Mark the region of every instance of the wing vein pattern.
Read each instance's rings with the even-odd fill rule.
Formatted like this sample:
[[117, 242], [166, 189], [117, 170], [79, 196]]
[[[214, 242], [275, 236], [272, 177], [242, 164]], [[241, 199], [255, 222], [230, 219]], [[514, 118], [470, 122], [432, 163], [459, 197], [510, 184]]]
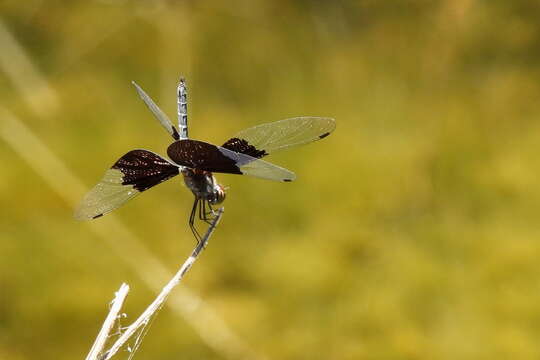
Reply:
[[171, 162], [152, 152], [145, 150], [140, 149], [130, 151], [124, 155], [109, 169], [105, 173], [101, 181], [92, 188], [85, 196], [75, 212], [75, 218], [81, 220], [87, 220], [99, 217], [119, 207], [137, 195], [146, 190], [179, 174], [179, 167]]
[[329, 135], [335, 128], [335, 122], [333, 118], [315, 117], [297, 117], [260, 125], [243, 130], [223, 144], [224, 148], [237, 152], [260, 158], [274, 152], [316, 141]]

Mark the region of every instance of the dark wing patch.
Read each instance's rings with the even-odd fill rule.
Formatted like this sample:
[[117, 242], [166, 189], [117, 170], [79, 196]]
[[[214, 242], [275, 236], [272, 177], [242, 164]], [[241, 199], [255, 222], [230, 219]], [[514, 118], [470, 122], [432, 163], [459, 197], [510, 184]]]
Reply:
[[174, 142], [168, 147], [167, 154], [174, 162], [180, 165], [195, 169], [204, 170], [212, 172], [217, 172], [235, 174], [242, 174], [236, 160], [222, 152], [219, 147], [211, 144], [200, 141], [187, 139]]
[[213, 172], [247, 175], [277, 181], [291, 181], [295, 179], [294, 173], [272, 164], [246, 154], [240, 153], [218, 146], [199, 141], [186, 139], [177, 141], [170, 145], [167, 151], [170, 158], [177, 164], [191, 168]]
[[246, 140], [237, 138], [232, 138], [225, 142], [222, 147], [235, 152], [245, 154], [255, 158], [261, 158], [269, 154], [264, 150], [259, 150], [254, 146], [248, 143]]
[[142, 192], [174, 176], [179, 174], [179, 167], [153, 153], [145, 150], [133, 150], [123, 156], [109, 169], [105, 173], [101, 181], [92, 188], [86, 195], [75, 211], [75, 218], [81, 220], [95, 219], [117, 208]]
[[179, 174], [179, 168], [158, 155], [145, 150], [133, 150], [121, 157], [112, 167], [112, 169], [117, 169], [121, 171], [123, 175], [122, 181], [122, 185], [132, 185], [137, 190], [141, 192], [170, 178]]

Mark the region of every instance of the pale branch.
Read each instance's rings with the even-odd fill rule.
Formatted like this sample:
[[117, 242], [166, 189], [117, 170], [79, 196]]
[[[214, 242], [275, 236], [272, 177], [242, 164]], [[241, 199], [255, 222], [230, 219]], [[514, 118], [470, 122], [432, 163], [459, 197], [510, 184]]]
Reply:
[[120, 288], [115, 294], [115, 297], [111, 303], [109, 312], [95, 341], [91, 349], [86, 358], [86, 360], [96, 360], [103, 351], [105, 345], [111, 331], [119, 316], [119, 313], [122, 307], [124, 301], [129, 291], [129, 287], [127, 284], [123, 283]]
[[[110, 348], [103, 353], [104, 341], [99, 339], [106, 339], [109, 335], [112, 325], [107, 323], [111, 319], [113, 319], [113, 325], [121, 308], [116, 309], [117, 301], [120, 291], [124, 288], [125, 294], [119, 302], [121, 307], [123, 300], [129, 290], [129, 286], [123, 284], [114, 301], [108, 316], [86, 360], [109, 360], [115, 355], [138, 330], [144, 327], [163, 305], [171, 292], [181, 280], [197, 259], [201, 252], [206, 246], [211, 236], [220, 220], [224, 209], [220, 208], [211, 223], [207, 231], [195, 248], [189, 257], [183, 264], [173, 278], [169, 281], [156, 298], [138, 318], [130, 325], [126, 328]], [[101, 346], [101, 351], [94, 350], [98, 341]], [[113, 316], [113, 310], [117, 312]]]

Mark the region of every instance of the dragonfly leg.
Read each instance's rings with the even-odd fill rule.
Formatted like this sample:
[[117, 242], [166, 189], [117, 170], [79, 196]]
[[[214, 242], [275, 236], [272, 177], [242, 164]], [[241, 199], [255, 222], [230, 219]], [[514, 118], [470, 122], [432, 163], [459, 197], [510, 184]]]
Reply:
[[209, 209], [208, 213], [207, 211], [206, 214], [208, 216], [212, 215], [212, 220], [216, 215], [217, 217], [217, 211], [214, 210], [211, 205], [209, 201], [207, 204], [207, 205]]
[[192, 232], [195, 237], [198, 245], [199, 241], [200, 243], [201, 237], [196, 228], [194, 223], [195, 221], [195, 215], [197, 211], [198, 207], [200, 209], [199, 203], [200, 199], [196, 198], [195, 199], [190, 216], [189, 221], [189, 225]]
[[[208, 201], [204, 200], [202, 200], [202, 204], [199, 209], [199, 219], [207, 223], [207, 224], [211, 224], [213, 219], [214, 219], [214, 214]], [[211, 211], [207, 211], [207, 206], [210, 207]]]

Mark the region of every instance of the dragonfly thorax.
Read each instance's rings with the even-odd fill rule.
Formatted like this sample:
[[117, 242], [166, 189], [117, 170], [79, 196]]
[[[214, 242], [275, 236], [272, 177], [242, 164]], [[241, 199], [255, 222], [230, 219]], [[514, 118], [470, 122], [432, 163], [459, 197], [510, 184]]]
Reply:
[[226, 194], [224, 188], [219, 184], [218, 184], [216, 179], [211, 172], [207, 171], [184, 167], [182, 170], [182, 174], [186, 185], [198, 199], [206, 199], [211, 205], [219, 204], [224, 201]]

